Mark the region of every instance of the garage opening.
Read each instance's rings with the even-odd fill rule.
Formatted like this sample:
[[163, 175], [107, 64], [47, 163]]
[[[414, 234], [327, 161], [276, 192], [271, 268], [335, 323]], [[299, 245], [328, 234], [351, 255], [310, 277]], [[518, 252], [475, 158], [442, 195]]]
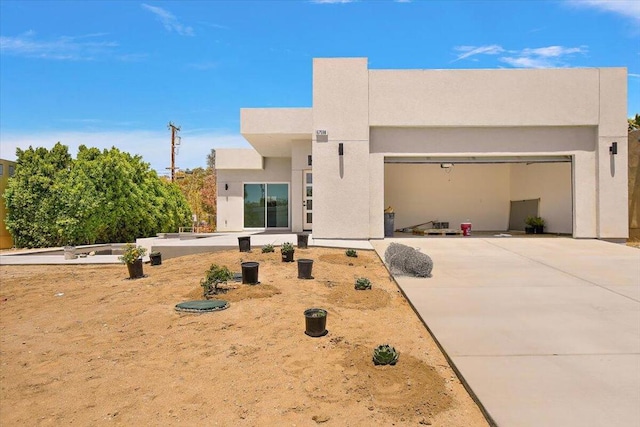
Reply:
[[474, 231], [497, 232], [516, 232], [525, 230], [524, 220], [535, 212], [546, 221], [545, 232], [572, 235], [573, 228], [572, 162], [570, 156], [529, 157], [521, 156], [506, 158], [385, 157], [385, 206], [393, 206], [395, 213], [395, 229], [409, 228], [429, 222], [449, 223], [449, 228], [459, 229], [461, 223], [471, 222]]

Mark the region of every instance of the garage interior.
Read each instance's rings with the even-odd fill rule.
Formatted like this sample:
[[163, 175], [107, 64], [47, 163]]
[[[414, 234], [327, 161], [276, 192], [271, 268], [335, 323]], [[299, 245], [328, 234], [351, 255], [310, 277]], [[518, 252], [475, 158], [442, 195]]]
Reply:
[[546, 221], [545, 233], [572, 235], [573, 229], [572, 156], [551, 156], [471, 157], [405, 157], [385, 156], [384, 175], [384, 205], [392, 207], [395, 213], [395, 230], [402, 229], [433, 221], [449, 223], [450, 229], [460, 229], [460, 223], [471, 222], [473, 232], [501, 233], [524, 232], [526, 215], [540, 216]]

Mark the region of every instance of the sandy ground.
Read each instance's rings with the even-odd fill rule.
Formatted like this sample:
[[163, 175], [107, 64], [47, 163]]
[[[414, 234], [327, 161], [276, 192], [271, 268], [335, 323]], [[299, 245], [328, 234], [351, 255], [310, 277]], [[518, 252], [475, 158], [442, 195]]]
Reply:
[[[487, 426], [484, 418], [374, 252], [359, 251], [359, 258], [346, 258], [343, 250], [315, 248], [296, 251], [296, 258], [313, 258], [313, 280], [297, 280], [297, 263], [281, 263], [279, 252], [268, 254], [229, 251], [165, 260], [161, 266], [145, 265], [145, 278], [129, 281], [126, 266], [0, 266], [0, 425], [188, 425], [251, 426], [361, 426], [382, 425]], [[177, 303], [202, 297], [201, 279], [211, 263], [222, 264], [239, 273], [241, 261], [259, 261], [259, 285], [236, 285], [220, 298], [231, 302], [227, 310], [205, 314], [178, 313], [173, 309]], [[306, 337], [303, 310], [318, 306], [328, 310], [326, 337]], [[374, 366], [371, 359], [374, 346], [389, 342], [401, 353], [397, 366]], [[357, 277], [369, 277], [374, 287], [369, 291], [354, 291], [353, 284]]]

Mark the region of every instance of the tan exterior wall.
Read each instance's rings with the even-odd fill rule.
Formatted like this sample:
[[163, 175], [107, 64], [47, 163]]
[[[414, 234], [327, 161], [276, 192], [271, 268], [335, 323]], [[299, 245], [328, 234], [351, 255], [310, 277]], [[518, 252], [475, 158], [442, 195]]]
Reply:
[[540, 199], [539, 215], [546, 221], [545, 232], [569, 234], [573, 233], [572, 172], [571, 163], [535, 163], [531, 164], [510, 164], [509, 180], [510, 184], [510, 200], [517, 200]]
[[0, 159], [0, 165], [2, 165], [2, 175], [0, 175], [0, 249], [5, 249], [13, 247], [13, 240], [5, 225], [5, 221], [7, 213], [5, 201], [3, 196], [8, 184], [8, 181], [10, 177], [9, 168], [15, 168], [16, 163], [8, 160]]
[[[314, 203], [314, 219], [313, 230], [314, 238], [369, 238], [369, 169], [368, 72], [366, 59], [314, 59], [313, 88], [313, 129], [318, 130], [327, 130], [328, 142], [313, 142]], [[344, 155], [340, 157], [338, 151], [338, 143], [344, 143]]]
[[629, 169], [628, 178], [629, 208], [629, 240], [634, 241], [640, 241], [640, 130], [636, 130], [628, 134], [628, 165]]
[[480, 70], [370, 70], [370, 126], [447, 126], [458, 127], [481, 126], [560, 126], [597, 125], [599, 112], [599, 69], [592, 69]]
[[264, 167], [264, 160], [262, 156], [253, 149], [216, 149], [216, 169], [221, 170], [262, 170]]
[[[217, 169], [217, 183], [218, 187], [217, 210], [217, 231], [223, 232], [236, 231], [242, 231], [244, 226], [243, 222], [244, 202], [244, 183], [290, 183], [291, 175], [291, 158], [264, 158], [264, 170], [231, 170]], [[291, 194], [289, 204], [291, 205]], [[225, 185], [229, 187], [226, 190]]]

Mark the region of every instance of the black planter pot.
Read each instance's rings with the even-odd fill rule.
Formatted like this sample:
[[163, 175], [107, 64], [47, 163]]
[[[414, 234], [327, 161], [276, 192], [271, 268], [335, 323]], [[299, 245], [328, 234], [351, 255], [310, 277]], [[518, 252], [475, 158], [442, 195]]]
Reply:
[[300, 249], [307, 249], [308, 247], [308, 234], [304, 233], [301, 233], [297, 234], [297, 247]]
[[317, 308], [311, 308], [304, 311], [305, 319], [305, 325], [306, 327], [305, 334], [312, 337], [320, 337], [326, 335], [327, 333], [326, 327], [327, 311], [323, 309]]
[[534, 234], [543, 234], [544, 232], [544, 226], [534, 226]]
[[242, 274], [242, 284], [255, 284], [259, 283], [258, 280], [258, 270], [259, 262], [241, 262]]
[[293, 262], [294, 260], [294, 251], [289, 252], [283, 253], [282, 254], [282, 262]]
[[250, 240], [250, 236], [245, 236], [243, 237], [238, 237], [239, 247], [239, 251], [242, 252], [250, 252], [251, 246]]
[[534, 227], [527, 226], [526, 228], [525, 226], [525, 234], [534, 234], [535, 229], [534, 228]]
[[143, 277], [143, 266], [142, 259], [138, 259], [132, 263], [128, 264], [127, 265], [128, 270], [130, 278], [131, 279], [135, 279]]
[[311, 276], [313, 264], [313, 260], [309, 259], [300, 259], [297, 261], [298, 269], [298, 278], [301, 279], [313, 279], [313, 277]]
[[161, 265], [162, 263], [161, 253], [153, 253], [151, 254], [150, 255], [150, 265], [153, 266]]

